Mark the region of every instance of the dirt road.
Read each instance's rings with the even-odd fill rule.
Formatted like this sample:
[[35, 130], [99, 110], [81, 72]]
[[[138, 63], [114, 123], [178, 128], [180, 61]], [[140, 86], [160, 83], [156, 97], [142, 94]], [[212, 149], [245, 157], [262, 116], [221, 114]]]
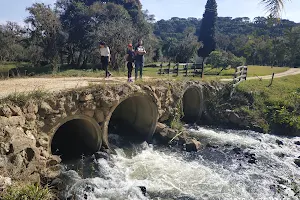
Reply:
[[[62, 91], [67, 89], [84, 87], [88, 86], [92, 84], [104, 84], [104, 83], [108, 84], [125, 83], [128, 79], [125, 77], [113, 77], [108, 79], [91, 77], [67, 77], [63, 78], [22, 78], [18, 79], [0, 80], [0, 98], [4, 98], [10, 94], [28, 92], [37, 91], [37, 90], [49, 92], [57, 92]], [[144, 80], [149, 80], [154, 78], [148, 77], [143, 77]]]
[[[287, 71], [275, 74], [274, 78], [278, 78], [286, 76], [295, 75], [300, 74], [300, 68], [292, 68], [288, 70]], [[271, 79], [272, 77], [272, 75], [269, 75], [265, 76], [251, 77], [247, 77], [247, 80], [252, 80], [256, 79], [258, 80], [259, 78], [264, 79]], [[220, 81], [231, 81], [234, 79], [222, 79]]]
[[[29, 92], [33, 91], [40, 90], [48, 92], [57, 92], [73, 88], [78, 88], [88, 86], [91, 84], [101, 84], [108, 83], [106, 84], [125, 83], [128, 79], [125, 77], [113, 77], [109, 79], [90, 77], [67, 77], [63, 78], [26, 78], [3, 80], [0, 81], [0, 98], [4, 98], [9, 95], [16, 93]], [[285, 72], [275, 74], [275, 78], [277, 78], [292, 75], [300, 74], [300, 68], [292, 68]], [[151, 77], [143, 77], [144, 80], [155, 80], [155, 78]], [[266, 79], [271, 79], [271, 75], [267, 75], [269, 76], [263, 76], [259, 78]], [[248, 77], [247, 80], [255, 79], [259, 79], [256, 77]], [[221, 79], [221, 81], [232, 81], [232, 79]]]

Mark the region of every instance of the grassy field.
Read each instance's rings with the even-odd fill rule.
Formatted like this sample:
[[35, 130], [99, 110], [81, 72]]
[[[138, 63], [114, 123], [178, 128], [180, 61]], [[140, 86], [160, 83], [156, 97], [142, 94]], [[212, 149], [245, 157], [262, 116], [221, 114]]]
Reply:
[[[104, 76], [104, 71], [100, 70], [93, 71], [91, 70], [79, 70], [73, 69], [63, 70], [60, 72], [51, 75], [51, 69], [48, 67], [40, 67], [36, 69], [31, 67], [25, 63], [7, 63], [5, 64], [0, 64], [0, 73], [7, 72], [11, 69], [19, 67], [19, 69], [26, 68], [27, 74], [31, 73], [35, 75], [57, 76], [61, 76], [65, 77], [69, 76], [74, 77], [99, 77]], [[289, 69], [288, 67], [281, 67], [259, 66], [252, 66], [250, 65], [248, 69], [248, 77], [258, 76], [271, 75], [274, 71], [274, 73], [278, 73], [283, 72]], [[234, 69], [229, 68], [224, 70], [213, 68], [205, 67], [204, 70], [205, 70], [204, 74], [204, 80], [217, 80], [223, 78], [231, 78], [235, 71]], [[156, 77], [178, 79], [187, 79], [180, 75], [179, 77], [175, 77], [172, 75], [169, 76], [165, 75], [161, 76], [157, 74], [159, 67], [144, 67], [144, 76]], [[117, 71], [113, 71], [113, 76], [127, 76], [126, 72], [125, 67], [123, 70]], [[191, 78], [194, 79], [200, 79], [198, 78]]]

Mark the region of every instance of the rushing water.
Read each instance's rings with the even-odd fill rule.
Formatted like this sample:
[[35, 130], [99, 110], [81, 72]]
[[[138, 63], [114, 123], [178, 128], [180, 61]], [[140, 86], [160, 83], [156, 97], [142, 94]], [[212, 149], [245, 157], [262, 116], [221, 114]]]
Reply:
[[[65, 197], [74, 195], [76, 199], [127, 200], [142, 200], [147, 199], [166, 200], [173, 199], [188, 200], [209, 199], [213, 200], [222, 199], [243, 199], [247, 200], [254, 199], [300, 199], [300, 169], [293, 163], [294, 159], [300, 156], [300, 147], [295, 144], [300, 138], [288, 138], [269, 135], [248, 131], [219, 130], [199, 127], [189, 128], [194, 137], [201, 141], [203, 148], [196, 153], [188, 153], [178, 149], [145, 144], [116, 148], [116, 153], [110, 160], [103, 159], [94, 160], [90, 158], [81, 164], [66, 165], [63, 177], [68, 186], [65, 191]], [[139, 186], [146, 186], [147, 193], [145, 197]], [[115, 135], [110, 138], [119, 144], [121, 140]], [[276, 140], [282, 141], [283, 145], [277, 144]], [[69, 170], [74, 168], [78, 171]]]

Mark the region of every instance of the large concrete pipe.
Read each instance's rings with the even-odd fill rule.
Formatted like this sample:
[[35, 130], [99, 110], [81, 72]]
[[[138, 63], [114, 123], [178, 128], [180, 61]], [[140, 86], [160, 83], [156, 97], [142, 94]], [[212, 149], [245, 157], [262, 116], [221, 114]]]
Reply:
[[157, 106], [150, 97], [142, 94], [140, 94], [129, 97], [121, 102], [111, 113], [111, 117], [109, 121], [109, 125], [108, 130], [109, 133], [114, 133], [122, 136], [128, 140], [132, 142], [138, 142], [145, 141], [149, 140], [152, 136], [155, 130], [158, 117], [158, 113]]
[[84, 116], [73, 116], [62, 121], [56, 130], [51, 142], [51, 150], [52, 154], [61, 156], [62, 160], [68, 160], [73, 159], [80, 158], [81, 155], [90, 155], [99, 150], [101, 146], [102, 142], [101, 135], [101, 131], [100, 127], [94, 119]]
[[183, 121], [190, 123], [197, 122], [200, 118], [202, 114], [203, 110], [203, 95], [202, 90], [200, 86], [192, 85], [194, 86], [189, 86], [185, 91], [183, 97], [183, 112], [184, 114]]

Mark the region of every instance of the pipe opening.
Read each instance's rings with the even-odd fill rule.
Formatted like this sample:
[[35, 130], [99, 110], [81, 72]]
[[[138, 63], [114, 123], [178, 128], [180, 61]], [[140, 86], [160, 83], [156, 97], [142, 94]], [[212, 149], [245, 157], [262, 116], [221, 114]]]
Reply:
[[201, 96], [202, 94], [199, 88], [195, 87], [189, 87], [185, 92], [183, 98], [183, 110], [184, 116], [182, 120], [185, 122], [190, 123], [196, 122], [201, 117], [202, 113], [202, 100]]
[[141, 142], [146, 141], [151, 138], [155, 130], [156, 125], [158, 117], [157, 108], [154, 102], [149, 98], [142, 95], [130, 97], [120, 103], [113, 112], [110, 119], [108, 129], [109, 134], [116, 134], [128, 141], [137, 143]]
[[74, 119], [69, 121], [68, 121], [59, 127], [55, 133], [51, 143], [51, 150], [52, 154], [61, 156], [62, 160], [65, 161], [79, 158], [83, 155], [90, 155], [94, 153], [99, 150], [101, 146], [101, 142], [99, 139], [99, 127], [97, 123], [89, 119]]

